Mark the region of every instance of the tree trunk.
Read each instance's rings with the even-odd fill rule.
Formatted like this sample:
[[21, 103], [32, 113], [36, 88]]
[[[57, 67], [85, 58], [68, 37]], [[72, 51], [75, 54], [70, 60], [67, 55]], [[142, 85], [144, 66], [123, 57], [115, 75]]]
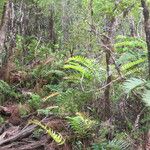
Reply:
[[[148, 54], [148, 70], [149, 68], [148, 73], [148, 77], [150, 80], [150, 12], [148, 7], [148, 3], [147, 5], [146, 0], [141, 0], [141, 4], [143, 8], [144, 24], [145, 33], [146, 37], [147, 48]], [[144, 141], [145, 139], [143, 146], [143, 147], [145, 150], [149, 150], [150, 136], [150, 131], [146, 132], [145, 131], [144, 137]], [[147, 123], [148, 125], [148, 122]]]
[[148, 53], [148, 69], [149, 67], [148, 73], [148, 77], [150, 80], [150, 15], [149, 17], [150, 14], [147, 3], [146, 4], [146, 0], [141, 0], [141, 4], [143, 8], [144, 23], [145, 32], [146, 36], [146, 40]]
[[62, 0], [62, 18], [61, 22], [62, 24], [63, 38], [63, 43], [64, 45], [67, 41], [69, 37], [69, 32], [68, 34], [69, 30], [68, 32], [69, 28], [68, 29], [69, 25], [69, 17], [67, 13], [68, 4], [67, 6], [68, 0]]
[[52, 5], [50, 11], [49, 25], [49, 35], [50, 41], [52, 45], [52, 50], [54, 51], [55, 50], [56, 38], [55, 30], [54, 25], [54, 9]]
[[115, 24], [116, 20], [113, 16], [113, 18], [109, 19], [109, 22], [107, 22], [106, 27], [106, 36], [103, 37], [102, 42], [103, 42], [106, 53], [106, 66], [107, 76], [106, 85], [108, 85], [105, 89], [104, 94], [104, 98], [105, 102], [104, 107], [104, 120], [108, 120], [111, 116], [111, 109], [110, 92], [110, 86], [111, 88], [110, 84], [112, 80], [111, 69], [110, 71], [110, 66], [112, 63], [111, 57], [111, 53], [113, 53], [114, 49], [113, 44], [115, 29]]
[[[1, 47], [3, 44], [3, 48], [5, 44], [5, 56], [2, 66], [3, 73], [3, 77], [2, 77], [4, 80], [9, 82], [9, 78], [10, 72], [13, 67], [12, 68], [13, 60], [13, 53], [15, 45], [16, 34], [15, 19], [14, 5], [13, 0], [9, 0], [6, 5], [6, 7], [5, 14], [6, 14], [4, 18], [4, 23], [2, 27], [3, 40], [2, 39]], [[5, 42], [6, 41], [8, 42]]]
[[136, 31], [135, 24], [133, 16], [131, 16], [129, 17], [130, 29], [130, 35], [131, 37], [135, 37], [136, 35]]
[[[9, 1], [6, 3], [5, 4], [3, 9], [3, 13], [0, 26], [0, 54], [2, 54], [4, 47], [4, 45], [6, 37], [6, 33], [8, 22], [10, 18], [10, 8]], [[2, 62], [2, 60], [0, 60], [1, 64]]]

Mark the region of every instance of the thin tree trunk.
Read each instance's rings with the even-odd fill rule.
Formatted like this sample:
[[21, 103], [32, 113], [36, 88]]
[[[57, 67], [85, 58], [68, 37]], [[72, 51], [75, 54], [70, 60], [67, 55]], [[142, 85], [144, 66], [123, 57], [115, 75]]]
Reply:
[[[148, 70], [149, 68], [148, 73], [148, 77], [150, 80], [150, 11], [146, 0], [141, 0], [141, 5], [143, 8], [144, 24], [145, 33], [146, 37], [147, 48], [148, 54]], [[150, 136], [149, 138], [150, 134], [150, 131], [146, 132], [144, 134], [144, 140], [143, 149], [145, 150], [149, 150]], [[148, 125], [148, 122], [147, 123]]]
[[61, 19], [62, 23], [63, 39], [63, 43], [66, 43], [68, 39], [69, 34], [68, 31], [69, 21], [69, 17], [67, 13], [67, 9], [68, 5], [67, 4], [68, 0], [62, 0], [62, 21]]
[[136, 35], [136, 31], [135, 24], [133, 16], [131, 16], [129, 17], [130, 29], [130, 35], [131, 37], [135, 37]]
[[112, 63], [111, 57], [111, 53], [113, 53], [114, 49], [113, 44], [115, 29], [115, 25], [116, 19], [113, 17], [108, 23], [107, 21], [106, 29], [107, 27], [106, 36], [103, 37], [102, 41], [105, 47], [104, 46], [106, 53], [106, 66], [107, 76], [106, 85], [109, 85], [105, 88], [104, 95], [105, 104], [104, 109], [104, 120], [108, 120], [111, 116], [111, 108], [110, 93], [110, 88], [111, 88], [110, 84], [112, 80], [112, 78], [110, 66]]
[[13, 0], [9, 0], [8, 2], [9, 7], [7, 8], [8, 14], [7, 22], [5, 30], [5, 38], [7, 41], [8, 42], [4, 45], [6, 45], [5, 48], [6, 46], [5, 53], [6, 53], [5, 56], [5, 62], [4, 62], [2, 67], [4, 71], [4, 80], [8, 82], [9, 82], [10, 71], [14, 68], [12, 67], [13, 61], [13, 56], [15, 44], [16, 34], [15, 19], [14, 5]]
[[55, 50], [54, 46], [55, 47], [54, 45], [56, 44], [56, 37], [54, 25], [54, 9], [52, 5], [50, 11], [49, 25], [49, 36], [52, 46], [53, 51]]
[[149, 17], [150, 13], [150, 10], [149, 12], [148, 6], [146, 2], [146, 0], [141, 0], [141, 4], [143, 8], [144, 23], [145, 32], [146, 36], [146, 40], [148, 53], [148, 69], [149, 67], [148, 73], [148, 77], [150, 80], [150, 15]]
[[[92, 31], [93, 29], [94, 25], [93, 27], [93, 0], [90, 0], [89, 3], [89, 19], [90, 27], [91, 29], [90, 30]], [[92, 37], [93, 39], [92, 34], [93, 33], [91, 31], [90, 35], [89, 43], [88, 48], [89, 52], [93, 51], [92, 50], [92, 39], [93, 41]]]
[[3, 52], [4, 46], [6, 35], [6, 33], [8, 22], [10, 18], [9, 19], [10, 13], [10, 8], [9, 1], [6, 3], [5, 3], [3, 11], [2, 20], [1, 18], [0, 32], [0, 54]]

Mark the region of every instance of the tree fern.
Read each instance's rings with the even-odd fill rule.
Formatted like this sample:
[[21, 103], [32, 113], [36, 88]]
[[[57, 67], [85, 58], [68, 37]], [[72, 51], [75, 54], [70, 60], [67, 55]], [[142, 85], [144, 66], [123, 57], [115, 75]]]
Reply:
[[65, 140], [60, 133], [57, 133], [54, 131], [49, 127], [46, 127], [48, 126], [43, 124], [37, 120], [31, 120], [30, 119], [29, 124], [33, 124], [37, 125], [46, 131], [49, 136], [52, 137], [53, 140], [59, 145], [61, 145], [65, 143]]

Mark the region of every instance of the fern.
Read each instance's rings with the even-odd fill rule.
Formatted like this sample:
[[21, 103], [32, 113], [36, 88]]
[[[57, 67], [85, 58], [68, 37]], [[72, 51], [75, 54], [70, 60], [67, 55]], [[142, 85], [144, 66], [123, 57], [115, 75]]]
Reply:
[[150, 106], [150, 92], [149, 87], [150, 89], [149, 81], [145, 81], [144, 79], [132, 78], [128, 80], [124, 83], [124, 88], [126, 93], [128, 94], [133, 90], [138, 88], [139, 87], [143, 87], [144, 91], [144, 95], [142, 92], [141, 96], [142, 94], [142, 98], [143, 102], [145, 102], [147, 106]]
[[64, 69], [71, 70], [72, 70], [75, 72], [70, 75], [77, 74], [79, 76], [81, 77], [79, 78], [83, 78], [91, 80], [95, 78], [96, 72], [94, 71], [97, 71], [93, 68], [96, 68], [96, 64], [95, 64], [94, 60], [90, 59], [80, 56], [75, 56], [71, 58], [68, 59], [70, 60], [68, 60], [66, 65], [64, 65]]
[[142, 100], [147, 104], [145, 105], [150, 106], [150, 90], [146, 90], [144, 94], [143, 95], [143, 99]]
[[97, 144], [93, 144], [92, 149], [95, 150], [111, 150], [109, 149], [114, 150], [128, 150], [130, 145], [130, 144], [125, 141], [116, 139], [111, 140], [113, 141], [106, 142], [102, 142]]
[[124, 83], [124, 88], [126, 93], [129, 93], [136, 88], [140, 86], [145, 84], [147, 82], [145, 80], [136, 78], [132, 78], [128, 80]]
[[130, 62], [126, 64], [124, 64], [121, 68], [122, 71], [127, 71], [127, 70], [135, 68], [136, 66], [146, 61], [146, 58], [142, 58], [135, 61], [131, 62]]
[[139, 38], [129, 37], [122, 36], [118, 36], [117, 39], [117, 41], [115, 45], [114, 45], [116, 50], [118, 51], [116, 52], [123, 52], [128, 51], [132, 49], [135, 50], [135, 49], [139, 49], [146, 50], [146, 42], [143, 40]]
[[129, 148], [130, 144], [125, 141], [121, 140], [113, 139], [112, 142], [111, 140], [107, 146], [107, 148], [111, 148], [113, 150], [127, 150]]
[[[2, 102], [2, 99], [9, 98], [15, 98], [16, 99], [20, 97], [21, 95], [19, 93], [15, 92], [15, 90], [8, 84], [2, 80], [0, 80], [0, 99]], [[2, 95], [3, 98], [1, 98]]]
[[71, 126], [71, 127], [75, 133], [79, 135], [80, 137], [87, 136], [89, 131], [93, 129], [92, 128], [96, 125], [96, 121], [94, 121], [92, 120], [80, 113], [77, 113], [77, 116], [73, 117], [67, 117], [67, 119], [68, 119]]
[[45, 125], [44, 125], [40, 122], [37, 120], [31, 120], [30, 119], [29, 124], [33, 124], [37, 125], [46, 131], [49, 136], [52, 137], [53, 140], [59, 145], [61, 145], [65, 143], [65, 140], [60, 133], [57, 133], [50, 128]]
[[82, 109], [82, 107], [87, 101], [91, 100], [93, 95], [92, 96], [92, 92], [85, 92], [75, 89], [70, 88], [68, 89], [67, 90], [67, 91], [60, 93], [57, 98], [57, 104], [59, 107], [60, 112], [63, 113], [74, 113]]

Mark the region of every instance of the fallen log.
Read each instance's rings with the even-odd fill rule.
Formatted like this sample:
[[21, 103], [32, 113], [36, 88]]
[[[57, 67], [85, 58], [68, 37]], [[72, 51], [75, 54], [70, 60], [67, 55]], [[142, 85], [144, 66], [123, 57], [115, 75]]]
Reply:
[[31, 135], [34, 130], [37, 126], [38, 125], [29, 125], [31, 126], [27, 126], [27, 127], [23, 129], [15, 135], [7, 139], [0, 141], [0, 146], [2, 146], [2, 145], [17, 141], [29, 136], [30, 135]]
[[[38, 142], [33, 141], [33, 142], [29, 144], [28, 143], [24, 144], [26, 143], [23, 144], [18, 142], [16, 143], [12, 143], [6, 146], [0, 148], [0, 150], [19, 150], [17, 149], [22, 150], [38, 150], [36, 149], [42, 150], [43, 149], [44, 150], [44, 143], [46, 142], [42, 141]], [[21, 145], [23, 146], [20, 146]]]

